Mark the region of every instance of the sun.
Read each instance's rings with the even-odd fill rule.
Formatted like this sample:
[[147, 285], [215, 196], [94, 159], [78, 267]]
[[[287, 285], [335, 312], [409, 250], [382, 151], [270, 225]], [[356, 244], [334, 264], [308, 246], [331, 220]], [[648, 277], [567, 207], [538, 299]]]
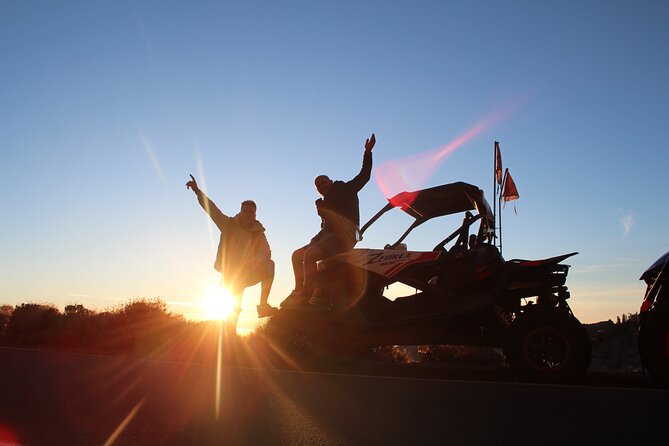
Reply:
[[216, 285], [211, 285], [206, 290], [202, 299], [201, 306], [204, 320], [226, 320], [232, 315], [236, 305], [236, 301], [229, 291]]

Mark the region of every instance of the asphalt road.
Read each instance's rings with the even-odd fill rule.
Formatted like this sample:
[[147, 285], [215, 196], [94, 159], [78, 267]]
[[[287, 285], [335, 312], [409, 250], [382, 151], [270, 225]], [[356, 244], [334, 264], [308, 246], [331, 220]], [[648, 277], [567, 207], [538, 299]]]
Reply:
[[446, 445], [491, 444], [667, 444], [669, 435], [662, 428], [669, 415], [669, 391], [659, 389], [537, 385], [502, 382], [409, 378], [352, 374], [301, 372], [263, 368], [222, 366], [218, 374], [216, 365], [154, 361], [46, 351], [0, 348], [0, 444], [55, 445], [135, 444], [224, 445], [356, 445], [433, 444]]

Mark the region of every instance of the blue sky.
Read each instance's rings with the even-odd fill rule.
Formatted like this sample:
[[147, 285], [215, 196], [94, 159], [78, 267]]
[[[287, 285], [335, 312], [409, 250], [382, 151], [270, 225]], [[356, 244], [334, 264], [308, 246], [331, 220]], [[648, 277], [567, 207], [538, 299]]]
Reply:
[[[291, 251], [305, 243], [318, 229], [313, 178], [322, 173], [347, 181], [359, 171], [365, 138], [376, 132], [375, 166], [441, 148], [500, 110], [503, 117], [452, 152], [418, 188], [456, 181], [478, 184], [491, 198], [493, 141], [500, 141], [504, 165], [511, 168], [521, 199], [504, 209], [504, 257], [537, 259], [579, 250], [570, 261], [571, 306], [585, 323], [637, 311], [643, 292], [639, 274], [669, 247], [667, 210], [662, 201], [669, 134], [669, 57], [669, 5], [665, 2], [568, 1], [562, 2], [329, 2], [7, 1], [0, 3], [0, 164], [2, 172], [0, 235], [0, 303], [51, 302], [59, 306], [77, 302], [100, 310], [135, 297], [160, 297], [169, 302], [196, 303], [216, 276], [212, 268], [217, 236], [185, 183], [192, 172], [223, 211], [234, 216], [242, 199], [256, 199], [278, 268], [270, 303], [277, 304], [292, 290]], [[394, 217], [369, 234], [360, 246], [378, 247], [399, 237], [406, 221]], [[360, 194], [362, 221], [384, 206], [384, 194], [373, 179]], [[429, 249], [453, 229], [444, 223], [408, 240], [410, 249]], [[252, 325], [259, 287], [246, 291], [244, 324]], [[174, 304], [171, 309], [188, 313], [193, 307]]]

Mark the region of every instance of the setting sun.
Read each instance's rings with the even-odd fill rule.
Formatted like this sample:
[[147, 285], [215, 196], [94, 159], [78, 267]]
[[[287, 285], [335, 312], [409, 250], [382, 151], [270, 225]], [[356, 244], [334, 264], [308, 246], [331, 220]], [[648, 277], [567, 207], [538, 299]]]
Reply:
[[208, 320], [227, 320], [233, 312], [236, 306], [236, 302], [232, 295], [225, 289], [216, 285], [208, 287], [202, 299], [201, 305], [202, 309], [203, 319]]

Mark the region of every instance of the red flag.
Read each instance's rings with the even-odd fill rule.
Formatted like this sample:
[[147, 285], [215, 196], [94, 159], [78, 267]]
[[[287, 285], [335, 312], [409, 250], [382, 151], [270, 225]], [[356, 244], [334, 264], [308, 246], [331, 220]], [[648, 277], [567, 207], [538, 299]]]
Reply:
[[495, 155], [495, 162], [494, 169], [495, 177], [497, 184], [502, 185], [502, 164], [501, 153], [499, 145], [499, 142], [495, 141], [494, 145]]
[[504, 176], [504, 184], [502, 193], [502, 197], [505, 203], [509, 201], [516, 200], [520, 197], [516, 186], [509, 172], [508, 168], [506, 168]]

